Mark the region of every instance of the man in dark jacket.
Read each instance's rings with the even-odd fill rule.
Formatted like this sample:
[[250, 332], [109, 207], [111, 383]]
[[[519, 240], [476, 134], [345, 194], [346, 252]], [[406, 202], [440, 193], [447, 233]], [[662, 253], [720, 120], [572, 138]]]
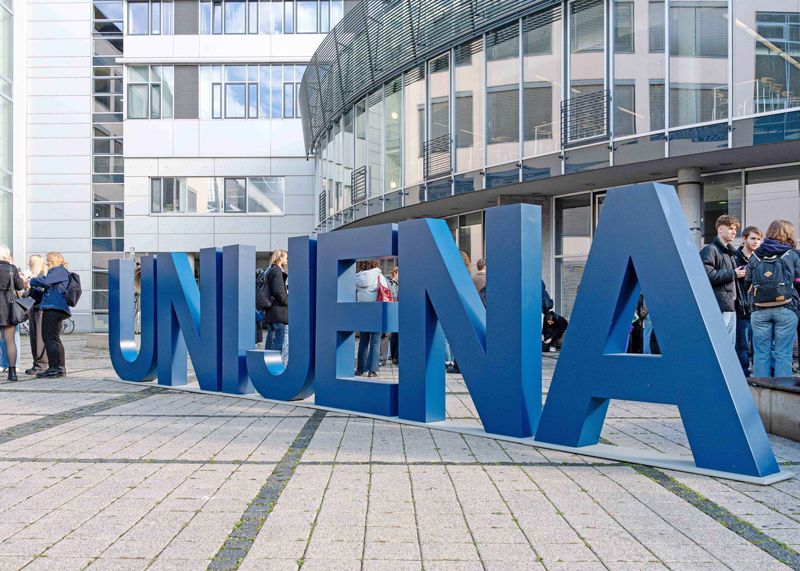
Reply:
[[[745, 376], [750, 376], [750, 349], [752, 341], [752, 332], [750, 320], [752, 299], [752, 295], [745, 285], [745, 278], [737, 278], [736, 319], [736, 351]], [[752, 254], [758, 249], [763, 239], [763, 232], [755, 226], [750, 226], [743, 229], [742, 236], [743, 244], [737, 249], [735, 259], [736, 266], [746, 268]]]
[[711, 243], [705, 246], [700, 252], [700, 256], [711, 284], [728, 333], [733, 345], [736, 341], [736, 319], [737, 279], [745, 277], [745, 268], [736, 266], [735, 258], [736, 252], [731, 243], [735, 239], [737, 229], [741, 225], [735, 216], [723, 215], [718, 218], [715, 225], [718, 234]]

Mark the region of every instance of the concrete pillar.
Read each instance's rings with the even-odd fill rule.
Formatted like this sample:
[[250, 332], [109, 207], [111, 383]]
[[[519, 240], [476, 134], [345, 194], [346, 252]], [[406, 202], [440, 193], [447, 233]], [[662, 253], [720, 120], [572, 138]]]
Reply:
[[677, 190], [679, 199], [688, 223], [690, 229], [694, 237], [698, 249], [702, 248], [703, 244], [703, 232], [702, 227], [704, 206], [703, 191], [703, 184], [699, 168], [690, 167], [678, 169], [678, 185]]

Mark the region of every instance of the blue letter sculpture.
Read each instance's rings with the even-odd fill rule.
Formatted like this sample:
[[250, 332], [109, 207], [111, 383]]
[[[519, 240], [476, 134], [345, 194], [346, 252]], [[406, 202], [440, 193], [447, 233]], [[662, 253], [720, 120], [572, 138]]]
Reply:
[[223, 248], [222, 263], [222, 288], [221, 312], [222, 320], [221, 357], [222, 391], [229, 394], [245, 394], [254, 392], [248, 376], [246, 353], [253, 345], [255, 337], [255, 246], [232, 245]]
[[397, 303], [373, 302], [356, 303], [355, 264], [356, 259], [371, 259], [397, 255], [397, 226], [392, 224], [323, 234], [318, 237], [316, 379], [316, 404], [324, 406], [387, 416], [397, 416], [397, 383], [377, 382], [354, 379], [355, 332], [394, 332], [398, 330]]
[[135, 331], [135, 271], [133, 259], [113, 259], [109, 261], [109, 348], [111, 361], [117, 375], [124, 380], [137, 382], [154, 380], [157, 375], [157, 338], [156, 315], [157, 298], [156, 279], [156, 259], [150, 255], [142, 258], [140, 279], [141, 335], [140, 348], [136, 348]]
[[158, 305], [158, 384], [173, 386], [187, 384], [187, 347], [191, 356], [199, 386], [202, 390], [221, 391], [221, 370], [220, 366], [222, 315], [220, 310], [221, 296], [222, 250], [209, 247], [200, 251], [200, 284], [202, 295], [195, 281], [194, 274], [186, 254], [164, 253], [158, 255], [157, 285], [159, 294]]
[[287, 367], [282, 364], [280, 351], [247, 351], [247, 364], [251, 381], [257, 392], [266, 398], [289, 401], [303, 399], [313, 394], [316, 304], [316, 285], [317, 243], [315, 239], [306, 237], [289, 238], [289, 257], [292, 266], [291, 295], [291, 302], [289, 306], [289, 320], [292, 325], [290, 332], [289, 357]]
[[403, 281], [400, 314], [400, 379], [399, 414], [401, 418], [423, 422], [440, 421], [445, 419], [444, 329], [486, 432], [515, 437], [532, 436], [541, 411], [541, 354], [539, 349], [541, 282], [541, 210], [539, 206], [512, 205], [486, 210], [487, 280], [486, 291], [487, 309], [483, 305], [446, 224], [443, 220], [417, 220], [401, 223], [399, 249], [405, 276], [413, 276]]
[[[673, 187], [647, 184], [608, 192], [566, 338], [536, 436], [539, 441], [569, 446], [597, 444], [610, 398], [678, 405], [697, 467], [763, 477], [779, 470], [722, 319]], [[663, 355], [625, 355], [627, 331], [642, 284]]]

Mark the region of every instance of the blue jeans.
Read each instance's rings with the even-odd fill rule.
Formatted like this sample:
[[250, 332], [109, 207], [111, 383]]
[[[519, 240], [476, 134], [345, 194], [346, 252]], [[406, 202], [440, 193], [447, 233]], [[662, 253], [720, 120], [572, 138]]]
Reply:
[[265, 343], [265, 350], [272, 350], [281, 351], [283, 345], [286, 328], [286, 325], [282, 323], [267, 323], [267, 331]]
[[722, 317], [727, 331], [730, 338], [731, 344], [735, 346], [736, 342], [736, 320], [737, 322], [736, 312], [722, 312]]
[[798, 315], [786, 306], [761, 309], [754, 311], [751, 317], [754, 351], [754, 358], [753, 377], [771, 377], [773, 368], [775, 377], [792, 377], [792, 349], [798, 321]]
[[[6, 348], [4, 337], [0, 333], [0, 367], [5, 369], [9, 368], [9, 363]], [[17, 326], [15, 332], [15, 343], [17, 347], [17, 361], [19, 362], [20, 355], [19, 351], [21, 346], [20, 341], [20, 337], [19, 326]]]
[[651, 339], [653, 331], [652, 321], [648, 312], [644, 320], [643, 327], [643, 354], [651, 354]]
[[364, 372], [369, 371], [377, 373], [379, 368], [380, 344], [381, 332], [360, 332], [357, 356], [357, 372]]
[[750, 319], [737, 314], [736, 329], [736, 351], [745, 377], [750, 376], [750, 346], [752, 342], [752, 329]]

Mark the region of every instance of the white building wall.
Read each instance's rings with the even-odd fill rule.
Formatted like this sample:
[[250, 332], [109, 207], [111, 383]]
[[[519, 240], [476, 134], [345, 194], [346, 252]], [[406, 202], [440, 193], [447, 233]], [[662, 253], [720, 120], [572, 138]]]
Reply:
[[[25, 204], [20, 206], [25, 224], [23, 249], [16, 247], [17, 263], [21, 265], [29, 254], [62, 251], [72, 270], [79, 273], [87, 291], [91, 283], [91, 56], [92, 3], [88, 1], [61, 1], [29, 0], [17, 4], [19, 12], [26, 10], [25, 70], [18, 69], [18, 76], [25, 75], [25, 133], [27, 158], [25, 162]], [[83, 331], [91, 328], [91, 295], [84, 295], [74, 313], [77, 327]]]
[[[125, 120], [125, 250], [135, 249], [137, 253], [165, 251], [197, 252], [201, 248], [240, 244], [254, 244], [260, 253], [287, 247], [288, 237], [309, 234], [314, 230], [314, 164], [305, 158], [301, 119], [261, 119]], [[161, 64], [305, 63], [309, 61], [324, 35], [294, 35], [150, 36], [126, 36], [124, 63], [128, 65]], [[285, 178], [285, 211], [283, 216], [216, 214], [150, 214], [149, 178], [154, 177], [202, 177], [279, 176]]]

